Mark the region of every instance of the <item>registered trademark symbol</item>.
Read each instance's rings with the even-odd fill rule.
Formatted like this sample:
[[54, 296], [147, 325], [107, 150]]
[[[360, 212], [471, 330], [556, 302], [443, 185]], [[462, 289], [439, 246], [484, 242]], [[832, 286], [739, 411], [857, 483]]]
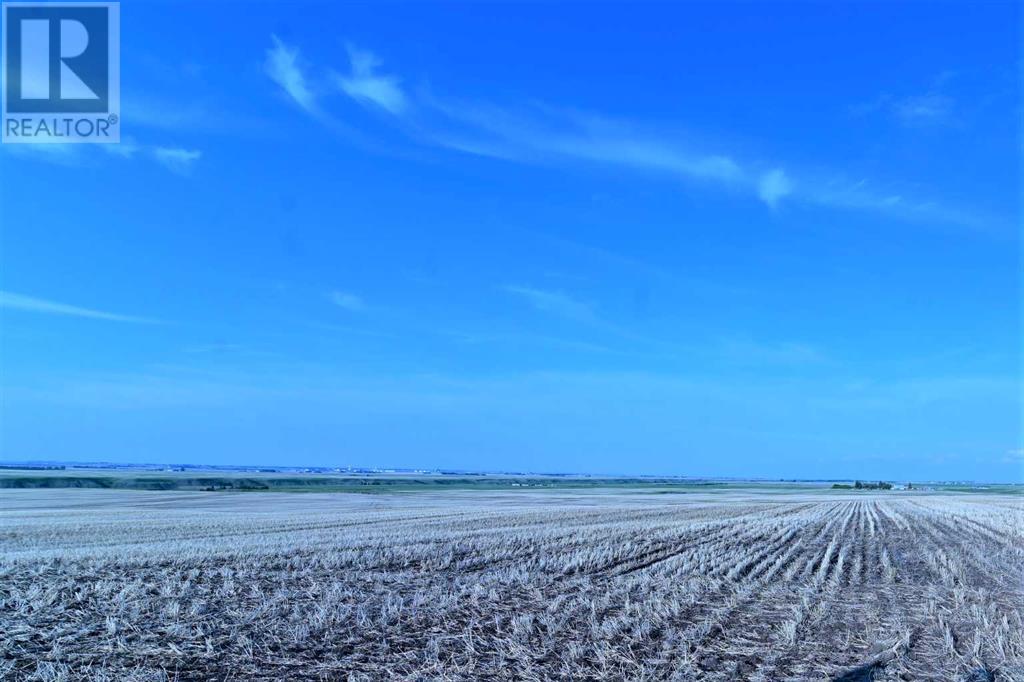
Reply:
[[114, 125], [118, 123], [118, 116], [115, 114], [110, 114], [108, 117], [108, 122], [112, 125]]

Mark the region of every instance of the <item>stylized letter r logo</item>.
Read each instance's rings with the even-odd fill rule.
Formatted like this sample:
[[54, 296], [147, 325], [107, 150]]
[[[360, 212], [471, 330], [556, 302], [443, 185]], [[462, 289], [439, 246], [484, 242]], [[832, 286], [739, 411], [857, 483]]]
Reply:
[[53, 113], [106, 112], [109, 93], [109, 40], [108, 7], [95, 4], [5, 3], [5, 42], [7, 111], [22, 113], [46, 112]]
[[99, 95], [86, 85], [69, 65], [68, 61], [85, 53], [89, 40], [88, 32], [82, 22], [72, 19], [65, 19], [55, 22], [45, 19], [27, 19], [22, 21], [21, 34], [21, 95], [23, 99], [40, 99], [49, 100], [51, 96], [51, 23], [55, 23], [58, 28], [59, 44], [59, 68], [57, 81], [58, 91], [55, 95], [60, 99], [99, 99]]
[[120, 141], [120, 0], [0, 0], [0, 143], [69, 143], [73, 142], [116, 143]]

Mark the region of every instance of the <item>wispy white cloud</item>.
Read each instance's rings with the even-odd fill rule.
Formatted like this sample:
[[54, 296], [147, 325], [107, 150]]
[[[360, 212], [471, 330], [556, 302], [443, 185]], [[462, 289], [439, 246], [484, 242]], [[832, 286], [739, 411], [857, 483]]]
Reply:
[[402, 114], [407, 107], [408, 102], [397, 77], [381, 74], [377, 72], [381, 64], [380, 60], [371, 52], [349, 45], [348, 50], [351, 68], [350, 75], [333, 74], [334, 81], [343, 92], [360, 103], [379, 107], [392, 114]]
[[1024, 448], [1015, 448], [1007, 451], [1002, 459], [1006, 463], [1024, 465]]
[[852, 107], [854, 115], [883, 114], [908, 127], [918, 127], [948, 125], [955, 123], [956, 100], [948, 92], [948, 83], [958, 75], [955, 71], [944, 71], [932, 79], [931, 85], [924, 93], [898, 95], [884, 92], [874, 99]]
[[[739, 188], [756, 186], [756, 178], [727, 154], [703, 153], [655, 136], [646, 136], [619, 124], [597, 116], [570, 115], [547, 107], [538, 107], [524, 114], [480, 103], [447, 102], [421, 92], [418, 102], [430, 120], [414, 118], [409, 96], [402, 88], [398, 77], [380, 72], [381, 61], [371, 52], [349, 45], [350, 71], [348, 75], [332, 74], [335, 86], [361, 104], [382, 109], [401, 119], [405, 128], [427, 143], [471, 154], [524, 162], [578, 161], [672, 174], [683, 179], [715, 182]], [[329, 118], [320, 108], [305, 71], [299, 64], [299, 52], [273, 36], [274, 47], [267, 51], [266, 73], [301, 107], [318, 118]]]
[[928, 221], [974, 228], [993, 222], [988, 216], [960, 210], [935, 201], [924, 200], [864, 181], [852, 183], [819, 172], [798, 177], [783, 167], [777, 166], [764, 170], [758, 165], [739, 161], [730, 154], [699, 152], [669, 137], [643, 131], [596, 116], [563, 115], [546, 106], [538, 115], [515, 114], [497, 107], [460, 103], [452, 105], [429, 98], [431, 107], [459, 125], [455, 128], [432, 128], [424, 134], [429, 141], [466, 153], [526, 163], [548, 163], [560, 161], [591, 162], [648, 172], [662, 173], [681, 179], [755, 196], [767, 206], [775, 208], [787, 201], [840, 209], [878, 213], [905, 220]]
[[[772, 209], [785, 202], [883, 214], [899, 219], [948, 224], [972, 228], [999, 222], [990, 217], [950, 207], [937, 201], [913, 197], [894, 189], [873, 189], [864, 184], [848, 184], [821, 172], [803, 173], [776, 162], [741, 160], [735, 154], [659, 132], [646, 131], [598, 116], [582, 114], [535, 103], [528, 107], [514, 109], [481, 102], [442, 99], [424, 90], [404, 91], [397, 76], [380, 73], [380, 62], [371, 52], [350, 47], [351, 72], [347, 76], [334, 75], [335, 85], [358, 102], [388, 111], [400, 129], [421, 143], [464, 153], [523, 163], [587, 163], [662, 175], [756, 198]], [[274, 47], [268, 51], [268, 75], [308, 111], [319, 111], [307, 79], [298, 64], [298, 51], [274, 37]], [[954, 103], [938, 91], [942, 80], [938, 80], [934, 91], [923, 96], [898, 99], [887, 96], [864, 110], [884, 108], [905, 119], [940, 119], [950, 112]], [[326, 124], [342, 126], [322, 112], [319, 116]]]
[[181, 148], [159, 147], [152, 148], [153, 157], [161, 164], [173, 172], [180, 174], [187, 174], [191, 171], [193, 166], [202, 156], [202, 151]]
[[366, 305], [362, 298], [352, 293], [340, 291], [334, 291], [330, 293], [330, 300], [336, 305], [347, 310], [354, 312], [360, 312], [366, 309]]
[[539, 334], [523, 333], [451, 333], [447, 334], [461, 343], [473, 345], [497, 345], [520, 346], [527, 345], [574, 352], [612, 354], [620, 352], [603, 345], [574, 339], [568, 339]]
[[194, 345], [183, 348], [184, 352], [191, 354], [217, 354], [234, 353], [246, 351], [246, 347], [240, 344], [219, 342], [217, 343], [211, 343]]
[[[82, 148], [93, 145], [66, 143], [26, 143], [24, 144], [5, 144], [0, 147], [4, 151], [14, 156], [37, 160], [63, 166], [77, 166], [83, 162], [86, 150]], [[104, 147], [113, 147], [118, 145], [98, 145]]]
[[169, 170], [180, 175], [188, 175], [192, 170], [194, 165], [203, 157], [200, 150], [154, 145], [139, 144], [133, 137], [127, 137], [118, 144], [102, 146], [103, 150], [112, 156], [128, 160], [140, 158], [147, 158], [155, 161]]
[[793, 184], [782, 169], [774, 169], [762, 175], [758, 183], [758, 194], [762, 201], [774, 208], [781, 199], [789, 195], [793, 192]]
[[174, 131], [202, 129], [211, 116], [210, 112], [193, 102], [161, 101], [136, 96], [122, 102], [123, 120], [130, 121], [133, 126], [142, 126], [161, 130]]
[[[1004, 405], [1007, 400], [1016, 401], [1019, 394], [1019, 386], [1014, 378], [1002, 376], [965, 375], [961, 376], [928, 376], [905, 379], [860, 381], [847, 384], [844, 388], [845, 406], [863, 409], [901, 409], [911, 406], [924, 406], [944, 402], [968, 402], [982, 396], [992, 396]], [[822, 402], [821, 407], [832, 406], [828, 403]]]
[[318, 113], [317, 97], [310, 88], [304, 71], [300, 63], [299, 49], [289, 46], [282, 41], [275, 35], [271, 35], [273, 47], [267, 50], [264, 68], [267, 75], [285, 91], [296, 104], [309, 113]]
[[575, 321], [592, 323], [597, 319], [593, 306], [578, 300], [562, 292], [545, 290], [526, 286], [514, 285], [508, 285], [502, 288], [507, 292], [522, 298], [537, 310]]
[[931, 124], [949, 122], [952, 117], [954, 101], [951, 97], [937, 93], [928, 93], [923, 95], [908, 97], [894, 100], [891, 105], [894, 113], [903, 123], [908, 125]]
[[56, 302], [4, 291], [0, 291], [0, 308], [47, 314], [88, 318], [121, 322], [144, 323], [155, 323], [159, 321], [153, 319], [119, 314]]
[[146, 159], [153, 161], [178, 174], [187, 175], [203, 155], [200, 150], [142, 144], [130, 136], [124, 136], [119, 143], [102, 145], [49, 143], [3, 145], [3, 151], [14, 155], [64, 166], [78, 166], [96, 162], [97, 155], [127, 161]]
[[735, 338], [724, 340], [718, 348], [718, 354], [732, 363], [761, 365], [765, 364], [780, 365], [814, 365], [822, 363], [826, 359], [824, 353], [814, 346], [805, 343], [791, 342], [766, 342]]
[[902, 220], [952, 225], [978, 230], [1001, 222], [983, 213], [963, 210], [935, 200], [924, 199], [898, 189], [867, 181], [847, 182], [840, 175], [818, 171], [814, 173], [797, 173], [778, 165], [764, 169], [763, 165], [739, 161], [731, 154], [700, 152], [670, 137], [642, 131], [593, 116], [552, 117], [550, 107], [543, 116], [514, 115], [499, 108], [465, 105], [449, 106], [430, 99], [434, 109], [442, 112], [447, 120], [459, 122], [458, 128], [433, 127], [423, 134], [427, 141], [467, 153], [523, 163], [588, 162], [664, 175], [725, 190], [754, 196], [773, 209], [787, 202], [879, 214]]
[[332, 132], [346, 138], [356, 144], [367, 145], [366, 139], [354, 129], [323, 109], [320, 102], [322, 95], [333, 87], [320, 79], [315, 79], [309, 76], [309, 69], [302, 60], [298, 48], [288, 45], [276, 36], [271, 35], [273, 46], [266, 51], [264, 70], [267, 76], [283, 90], [290, 100], [309, 116]]
[[903, 125], [910, 127], [930, 126], [951, 124], [954, 119], [955, 100], [951, 97], [937, 92], [928, 92], [920, 95], [898, 96], [883, 94], [872, 101], [852, 107], [855, 115], [866, 115], [880, 112], [891, 117]]
[[103, 151], [112, 156], [127, 160], [134, 159], [139, 152], [146, 148], [137, 142], [135, 138], [130, 136], [123, 136], [121, 140], [118, 144], [111, 144], [101, 145]]
[[811, 184], [804, 188], [803, 197], [806, 202], [832, 208], [867, 211], [883, 214], [907, 221], [948, 225], [980, 231], [990, 230], [1003, 224], [999, 219], [980, 211], [967, 211], [932, 200], [925, 200], [903, 194], [896, 190], [885, 190], [863, 179], [856, 182], [835, 179], [823, 183]]
[[[248, 111], [241, 111], [235, 106], [221, 100], [221, 92], [215, 95], [193, 94], [185, 101], [180, 97], [161, 96], [135, 92], [129, 97], [122, 97], [122, 120], [134, 129], [144, 128], [165, 133], [185, 134], [198, 133], [234, 136], [265, 135], [271, 126], [268, 121]], [[195, 87], [192, 83], [178, 88], [184, 91], [192, 91]]]
[[[794, 342], [757, 342], [743, 338], [714, 339], [706, 343], [695, 343], [690, 339], [683, 341], [638, 332], [596, 304], [560, 290], [515, 284], [501, 286], [502, 291], [515, 296], [535, 310], [552, 317], [578, 324], [604, 339], [616, 338], [618, 351], [590, 340], [571, 342], [581, 348], [614, 352], [642, 353], [650, 358], [702, 357], [731, 364], [756, 365], [810, 365], [825, 362], [825, 354], [809, 344]], [[569, 342], [563, 342], [562, 346], [569, 347]]]
[[424, 97], [431, 110], [445, 117], [440, 126], [433, 127], [424, 134], [430, 141], [465, 153], [524, 162], [575, 161], [625, 167], [635, 170], [670, 174], [685, 180], [707, 181], [739, 188], [750, 184], [746, 170], [728, 154], [700, 151], [678, 141], [636, 130], [630, 126], [598, 116], [561, 111], [551, 107], [537, 106], [518, 112], [489, 105], [443, 101], [435, 97]]

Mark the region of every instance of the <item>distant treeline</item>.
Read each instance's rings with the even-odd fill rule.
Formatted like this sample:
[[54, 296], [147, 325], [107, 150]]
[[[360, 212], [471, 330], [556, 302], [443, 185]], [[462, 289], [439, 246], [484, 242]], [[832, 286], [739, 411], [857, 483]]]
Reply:
[[253, 479], [235, 478], [187, 478], [93, 476], [71, 475], [67, 476], [8, 476], [0, 477], [0, 488], [90, 488], [113, 489], [167, 490], [184, 489], [216, 489], [220, 490], [233, 489], [249, 490], [270, 489], [266, 482]]
[[[870, 490], [891, 490], [894, 486], [890, 483], [881, 481], [864, 483], [858, 480], [853, 484], [843, 484], [837, 483], [832, 486], [833, 489], [855, 489], [859, 490], [863, 489]], [[908, 484], [906, 489], [912, 489], [912, 484]]]
[[34, 476], [0, 476], [0, 488], [91, 488], [114, 489], [227, 491], [234, 490], [346, 491], [357, 492], [426, 490], [444, 488], [496, 489], [521, 488], [586, 488], [602, 486], [652, 486], [670, 488], [687, 488], [725, 485], [701, 481], [684, 481], [669, 479], [643, 479], [621, 478], [572, 480], [560, 477], [556, 480], [544, 477], [519, 477], [447, 476], [441, 477], [417, 476], [267, 476], [253, 477], [231, 476], [160, 476], [154, 475], [132, 476], [76, 474], [64, 475]]
[[63, 465], [54, 465], [50, 466], [42, 465], [0, 465], [0, 470], [64, 470], [67, 468]]

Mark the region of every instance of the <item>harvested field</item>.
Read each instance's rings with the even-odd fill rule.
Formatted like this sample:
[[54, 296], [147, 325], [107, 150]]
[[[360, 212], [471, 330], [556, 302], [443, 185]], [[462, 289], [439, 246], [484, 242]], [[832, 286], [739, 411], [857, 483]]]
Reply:
[[669, 494], [570, 492], [381, 495], [25, 490], [0, 495], [0, 678], [12, 680], [655, 679], [696, 680], [1024, 680], [1024, 511], [1018, 498], [990, 495], [790, 493], [713, 493]]

